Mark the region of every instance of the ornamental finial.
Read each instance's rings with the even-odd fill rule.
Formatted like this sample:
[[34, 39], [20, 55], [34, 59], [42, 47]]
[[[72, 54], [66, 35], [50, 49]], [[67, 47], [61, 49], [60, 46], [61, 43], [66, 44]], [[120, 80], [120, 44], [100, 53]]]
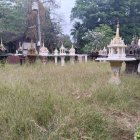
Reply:
[[115, 37], [116, 39], [120, 38], [119, 29], [120, 25], [119, 24], [119, 20], [117, 23], [116, 36]]

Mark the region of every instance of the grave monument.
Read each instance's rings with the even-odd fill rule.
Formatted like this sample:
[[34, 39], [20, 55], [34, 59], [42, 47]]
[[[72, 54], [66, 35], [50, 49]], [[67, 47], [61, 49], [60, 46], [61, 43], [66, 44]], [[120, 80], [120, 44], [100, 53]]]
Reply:
[[0, 51], [0, 62], [3, 66], [6, 62], [6, 60], [8, 56], [7, 51], [3, 44], [2, 39], [1, 37]]
[[57, 47], [54, 51], [55, 63], [57, 66], [58, 56], [58, 52]]
[[19, 42], [19, 50], [18, 48], [17, 52], [18, 57], [19, 55], [20, 65], [22, 65], [24, 61], [25, 64], [25, 57], [23, 53], [23, 48], [21, 44], [21, 42]]
[[45, 47], [44, 42], [43, 41], [43, 46], [41, 47], [39, 51], [39, 55], [41, 58], [42, 63], [45, 64], [47, 63], [47, 57], [49, 53], [48, 49]]
[[137, 75], [138, 71], [138, 67], [140, 62], [140, 45], [139, 47], [138, 43], [139, 45], [138, 40], [136, 37], [133, 37], [131, 44], [131, 45], [128, 46], [126, 50], [126, 56], [129, 57], [133, 57], [137, 60], [133, 61], [126, 61], [125, 64], [126, 62], [126, 67], [125, 72], [128, 74], [132, 74], [136, 73]]
[[28, 47], [27, 57], [30, 64], [35, 63], [37, 56], [37, 51], [35, 47], [33, 45], [33, 41], [31, 41], [31, 44], [29, 48]]
[[73, 44], [70, 50], [69, 49], [70, 62], [72, 64], [74, 64], [75, 56], [76, 56], [74, 46], [73, 48]]
[[121, 67], [123, 62], [126, 61], [124, 62], [129, 61], [135, 61], [135, 58], [127, 58], [125, 52], [125, 48], [127, 47], [124, 42], [124, 40], [120, 37], [119, 28], [119, 24], [118, 22], [117, 27], [116, 34], [114, 38], [113, 38], [108, 46], [107, 46], [109, 50], [108, 57], [106, 58], [97, 58], [96, 60], [100, 61], [101, 60], [105, 60], [109, 62], [112, 70], [111, 80], [110, 78], [109, 82], [112, 83], [119, 85], [121, 82], [120, 77]]
[[61, 59], [61, 66], [64, 66], [65, 64], [65, 58], [66, 54], [65, 50], [66, 50], [62, 42], [62, 46], [61, 44], [59, 55]]

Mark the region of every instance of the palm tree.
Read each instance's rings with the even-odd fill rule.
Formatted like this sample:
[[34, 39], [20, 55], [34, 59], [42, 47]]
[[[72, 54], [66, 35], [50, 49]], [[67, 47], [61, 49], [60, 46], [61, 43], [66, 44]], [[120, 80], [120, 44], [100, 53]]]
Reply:
[[76, 42], [77, 50], [81, 51], [80, 50], [83, 46], [84, 48], [85, 40], [83, 39], [84, 33], [85, 35], [86, 30], [83, 25], [84, 24], [82, 24], [79, 22], [75, 22], [74, 26], [73, 24], [73, 29], [71, 29], [71, 34], [73, 37], [75, 44]]
[[71, 29], [71, 35], [72, 35], [75, 42], [77, 43], [77, 39], [79, 38], [80, 32], [82, 28], [82, 24], [79, 22], [75, 22], [74, 26], [73, 24], [73, 29]]

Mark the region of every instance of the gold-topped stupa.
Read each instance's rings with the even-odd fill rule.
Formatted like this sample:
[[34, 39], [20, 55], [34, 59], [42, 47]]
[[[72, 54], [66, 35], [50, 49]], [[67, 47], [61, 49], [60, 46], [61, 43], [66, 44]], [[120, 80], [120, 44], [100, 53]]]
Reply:
[[116, 33], [115, 37], [111, 40], [110, 44], [107, 46], [109, 49], [108, 59], [109, 58], [113, 58], [111, 57], [115, 58], [113, 57], [118, 58], [122, 58], [126, 57], [125, 50], [126, 46], [127, 47], [124, 42], [124, 40], [120, 37], [119, 28], [119, 22], [117, 25]]
[[111, 40], [110, 44], [107, 46], [109, 50], [109, 53], [107, 58], [98, 58], [95, 60], [102, 61], [108, 61], [110, 64], [112, 70], [112, 74], [110, 79], [109, 82], [112, 83], [119, 85], [121, 83], [120, 76], [120, 75], [122, 64], [125, 60], [125, 62], [128, 61], [135, 61], [135, 58], [128, 58], [126, 57], [125, 48], [127, 47], [124, 42], [124, 40], [120, 37], [119, 28], [119, 22], [117, 25], [116, 33], [115, 37]]
[[55, 48], [54, 53], [55, 56], [58, 56], [58, 52], [57, 48]]
[[28, 49], [28, 51], [27, 55], [37, 55], [37, 51], [35, 47], [33, 45], [33, 41], [31, 41], [31, 45]]

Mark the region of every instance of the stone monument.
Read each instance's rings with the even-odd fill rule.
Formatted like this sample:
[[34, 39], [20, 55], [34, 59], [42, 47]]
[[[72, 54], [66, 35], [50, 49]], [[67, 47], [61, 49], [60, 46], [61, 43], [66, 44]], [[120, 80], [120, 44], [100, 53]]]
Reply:
[[35, 63], [37, 55], [38, 54], [36, 49], [33, 45], [33, 41], [32, 40], [29, 48], [28, 47], [27, 57], [30, 64]]
[[76, 56], [74, 46], [73, 48], [73, 44], [70, 50], [69, 49], [70, 62], [72, 64], [74, 64], [75, 56]]
[[63, 44], [63, 42], [60, 48], [60, 52], [59, 55], [61, 59], [61, 66], [64, 66], [65, 64], [65, 58], [66, 54], [65, 50], [66, 50]]
[[49, 53], [48, 49], [45, 47], [44, 42], [43, 41], [43, 46], [41, 47], [39, 51], [39, 55], [41, 58], [42, 63], [45, 64], [47, 63], [47, 57]]
[[7, 51], [3, 44], [2, 39], [1, 37], [0, 50], [0, 62], [3, 66], [4, 65], [8, 56]]
[[108, 56], [106, 47], [104, 47], [102, 51], [102, 55], [103, 57], [107, 57]]
[[139, 44], [137, 38], [135, 37], [134, 36], [131, 43], [132, 44], [128, 46], [126, 50], [126, 56], [129, 57], [133, 57], [137, 60], [133, 61], [126, 61], [125, 64], [126, 62], [126, 67], [125, 72], [128, 74], [132, 74], [136, 73], [137, 75], [138, 70], [138, 66], [140, 62], [140, 48], [138, 44]]
[[20, 65], [22, 65], [24, 61], [25, 64], [25, 57], [23, 53], [23, 48], [21, 44], [21, 42], [19, 42], [19, 49], [17, 51], [18, 55], [17, 53], [18, 57], [19, 55]]
[[126, 61], [133, 61], [136, 59], [134, 58], [126, 58], [125, 49], [127, 47], [124, 42], [124, 40], [120, 37], [119, 30], [119, 24], [118, 22], [117, 27], [116, 34], [114, 38], [113, 38], [108, 46], [107, 46], [109, 50], [108, 57], [106, 58], [98, 58], [95, 60], [105, 60], [110, 62], [110, 64], [112, 71], [112, 75], [110, 80], [108, 81], [111, 83], [113, 83], [119, 85], [121, 82], [120, 77], [121, 67], [123, 62]]
[[57, 47], [54, 51], [55, 63], [57, 66], [58, 56], [58, 52]]

